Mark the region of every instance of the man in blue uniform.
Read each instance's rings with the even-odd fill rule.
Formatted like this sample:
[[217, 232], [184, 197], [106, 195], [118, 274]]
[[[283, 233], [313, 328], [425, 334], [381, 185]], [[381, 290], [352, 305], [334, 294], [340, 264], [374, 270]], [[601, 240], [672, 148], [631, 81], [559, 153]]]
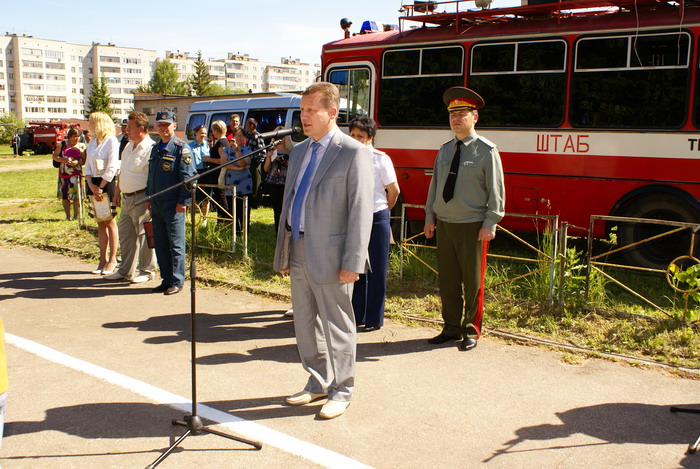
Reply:
[[[190, 192], [184, 185], [155, 198], [149, 203], [151, 210], [156, 254], [162, 280], [161, 284], [151, 292], [171, 295], [180, 292], [184, 286], [185, 272], [185, 212], [191, 201]], [[153, 146], [149, 162], [148, 178], [146, 191], [148, 196], [154, 194], [194, 175], [195, 169], [190, 150], [184, 141], [175, 136], [176, 123], [174, 113], [169, 111], [160, 111], [156, 117], [156, 128], [161, 137], [161, 142]]]

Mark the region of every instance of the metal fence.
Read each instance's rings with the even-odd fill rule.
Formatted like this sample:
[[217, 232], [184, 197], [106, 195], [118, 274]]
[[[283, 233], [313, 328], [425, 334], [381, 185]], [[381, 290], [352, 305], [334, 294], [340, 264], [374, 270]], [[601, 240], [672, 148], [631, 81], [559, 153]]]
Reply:
[[[692, 229], [698, 225], [689, 223], [639, 218], [606, 216], [592, 215], [590, 219], [588, 240], [587, 267], [585, 299], [588, 300], [591, 275], [597, 272], [616, 285], [669, 317], [675, 317], [669, 311], [655, 303], [613, 275], [610, 270], [616, 269], [624, 271], [633, 271], [664, 275], [672, 289], [682, 293], [696, 291], [679, 288], [672, 280], [672, 271], [674, 265], [678, 266], [681, 261], [685, 259], [695, 263], [700, 263], [694, 256], [694, 251], [696, 240], [696, 236]], [[682, 255], [670, 262], [666, 269], [648, 268], [618, 263], [601, 261], [601, 259], [615, 255], [664, 238], [668, 238], [687, 229], [690, 233], [690, 241], [687, 247], [687, 254]], [[671, 228], [667, 231], [647, 237], [634, 242], [623, 245], [619, 245], [614, 249], [598, 254], [593, 254], [593, 235], [595, 227], [598, 222], [605, 222], [666, 226]]]
[[[641, 293], [614, 276], [610, 269], [618, 269], [664, 275], [668, 284], [672, 290], [685, 295], [686, 311], [688, 307], [689, 294], [700, 290], [700, 285], [680, 285], [673, 275], [687, 268], [690, 263], [700, 265], [700, 260], [695, 257], [696, 234], [692, 232], [696, 224], [647, 219], [592, 215], [589, 228], [574, 227], [566, 222], [560, 222], [557, 216], [550, 215], [506, 213], [508, 217], [547, 221], [547, 230], [551, 230], [551, 246], [546, 247], [536, 246], [509, 230], [498, 225], [497, 230], [511, 238], [531, 253], [532, 257], [506, 255], [489, 252], [488, 258], [504, 260], [533, 265], [526, 273], [517, 275], [489, 286], [493, 288], [530, 277], [548, 270], [548, 302], [551, 306], [556, 299], [559, 308], [563, 307], [568, 293], [564, 287], [567, 275], [571, 275], [571, 268], [585, 269], [585, 289], [583, 295], [583, 301], [588, 304], [591, 285], [591, 277], [595, 271], [611, 282], [650, 306], [670, 317], [677, 318], [673, 314]], [[687, 252], [673, 260], [664, 270], [603, 261], [607, 257], [675, 234], [689, 229], [691, 233], [687, 248]], [[632, 243], [618, 246], [601, 254], [597, 254], [593, 252], [595, 223], [606, 222], [637, 224], [649, 224], [671, 227], [667, 232], [652, 235]], [[400, 263], [399, 276], [403, 279], [405, 256], [413, 258], [437, 275], [440, 273], [419, 254], [421, 250], [435, 250], [437, 247], [414, 242], [425, 233], [419, 233], [406, 238], [406, 209], [418, 208], [423, 210], [423, 205], [404, 204], [401, 213], [401, 237], [398, 242]], [[586, 257], [576, 266], [569, 266], [567, 253], [570, 242], [569, 231], [572, 228], [584, 233], [588, 243], [587, 252], [580, 253]]]
[[[198, 194], [203, 194], [210, 205], [210, 209], [206, 216], [202, 213], [201, 207], [193, 200], [188, 210], [198, 210], [200, 216], [197, 219], [197, 226], [191, 228], [200, 230], [197, 235], [197, 248], [233, 253], [241, 249], [243, 257], [248, 257], [248, 205], [249, 201], [247, 196], [236, 196], [236, 188], [232, 186], [220, 185], [198, 184], [197, 189]], [[79, 203], [79, 226], [83, 229], [87, 228], [86, 215], [91, 211], [91, 203], [90, 198], [86, 196], [84, 191], [85, 177], [81, 175], [78, 191]], [[228, 210], [223, 207], [206, 192], [205, 188], [214, 188], [224, 190], [232, 189], [232, 196], [228, 197], [231, 206]], [[236, 199], [243, 199], [243, 224], [240, 236], [236, 229]], [[225, 249], [214, 245], [222, 237], [227, 238], [230, 234], [230, 248]], [[201, 230], [202, 226], [214, 227], [205, 231]], [[186, 216], [186, 223], [190, 225], [190, 217]], [[216, 206], [217, 210], [211, 211], [211, 205]], [[189, 236], [186, 242], [190, 242]]]
[[[236, 253], [240, 245], [244, 257], [248, 257], [248, 207], [249, 201], [247, 196], [237, 196], [235, 186], [211, 184], [197, 184], [197, 193], [205, 196], [204, 201], [208, 201], [209, 209], [205, 217], [199, 204], [193, 201], [190, 208], [199, 211], [197, 226], [191, 229], [196, 229], [216, 224], [215, 228], [207, 230], [203, 233], [199, 231], [197, 238], [198, 242], [196, 247], [223, 252]], [[228, 199], [230, 204], [228, 211], [209, 195], [206, 188], [212, 188], [226, 191], [231, 190], [232, 194]], [[240, 240], [236, 227], [237, 206], [236, 199], [242, 199], [243, 203], [242, 225], [241, 229]], [[228, 236], [229, 232], [231, 241], [230, 248], [226, 249], [214, 246], [221, 235]], [[212, 205], [216, 206], [216, 210], [212, 211]]]
[[[534, 264], [538, 268], [490, 286], [491, 288], [530, 277], [544, 271], [549, 271], [549, 286], [548, 301], [552, 305], [557, 268], [557, 263], [563, 266], [563, 262], [558, 255], [560, 249], [559, 236], [559, 221], [558, 216], [533, 214], [533, 215], [507, 213], [506, 215], [512, 217], [546, 221], [553, 237], [550, 250], [547, 252], [533, 245], [514, 233], [498, 225], [497, 230], [517, 241], [533, 253], [533, 257], [511, 256], [489, 252], [487, 257], [497, 259], [505, 259], [528, 264]], [[415, 208], [424, 209], [424, 205], [403, 204], [401, 214], [401, 237], [398, 244], [400, 248], [399, 254], [400, 260], [399, 277], [403, 279], [404, 253], [415, 259], [435, 274], [439, 276], [439, 272], [418, 254], [414, 250], [426, 249], [435, 250], [435, 246], [413, 243], [415, 239], [423, 235], [423, 231], [406, 239], [406, 219], [405, 215], [406, 209]], [[563, 276], [564, 270], [560, 268], [560, 275]]]

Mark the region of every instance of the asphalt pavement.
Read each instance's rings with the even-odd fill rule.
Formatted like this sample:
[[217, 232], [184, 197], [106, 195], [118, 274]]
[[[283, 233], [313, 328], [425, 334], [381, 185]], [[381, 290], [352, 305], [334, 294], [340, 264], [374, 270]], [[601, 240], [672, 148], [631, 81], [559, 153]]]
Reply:
[[[669, 413], [669, 405], [700, 407], [700, 383], [662, 371], [592, 358], [574, 366], [563, 361], [560, 352], [504, 342], [485, 336], [474, 351], [460, 353], [455, 344], [431, 346], [426, 342], [437, 330], [388, 322], [380, 331], [359, 335], [356, 389], [347, 414], [327, 422], [316, 417], [324, 400], [304, 407], [286, 407], [283, 398], [301, 389], [307, 380], [296, 351], [292, 321], [282, 315], [290, 305], [239, 291], [197, 288], [197, 394], [200, 414], [211, 428], [263, 443], [260, 452], [245, 443], [207, 434], [188, 437], [158, 468], [376, 467], [381, 468], [485, 467], [602, 468], [700, 468], [700, 454], [688, 455], [685, 447], [700, 434], [700, 415]], [[95, 267], [75, 259], [28, 248], [0, 246], [0, 316], [5, 322], [10, 386], [0, 461], [3, 468], [135, 468], [148, 466], [185, 430], [170, 423], [186, 414], [191, 396], [189, 288], [174, 296], [148, 293], [157, 282], [135, 285], [107, 281], [89, 273]]]

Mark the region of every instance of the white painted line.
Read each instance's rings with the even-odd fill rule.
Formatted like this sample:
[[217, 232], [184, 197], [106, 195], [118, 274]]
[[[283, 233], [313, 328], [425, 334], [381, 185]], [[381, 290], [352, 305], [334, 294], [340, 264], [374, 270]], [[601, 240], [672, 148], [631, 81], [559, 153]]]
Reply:
[[[198, 413], [201, 417], [222, 425], [240, 436], [266, 444], [329, 468], [371, 468], [365, 464], [335, 452], [235, 416], [198, 403]], [[166, 391], [146, 383], [68, 355], [30, 340], [6, 333], [5, 337], [7, 343], [51, 361], [98, 378], [138, 394], [158, 403], [190, 413], [193, 406], [191, 400]]]

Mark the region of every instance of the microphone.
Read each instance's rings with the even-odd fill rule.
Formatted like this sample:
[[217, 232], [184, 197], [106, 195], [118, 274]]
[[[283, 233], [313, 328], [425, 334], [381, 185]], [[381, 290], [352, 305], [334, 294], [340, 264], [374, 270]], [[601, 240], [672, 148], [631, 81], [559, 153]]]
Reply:
[[260, 134], [260, 137], [265, 140], [274, 139], [281, 139], [287, 136], [293, 135], [297, 133], [301, 132], [301, 129], [297, 127], [292, 127], [264, 133]]

